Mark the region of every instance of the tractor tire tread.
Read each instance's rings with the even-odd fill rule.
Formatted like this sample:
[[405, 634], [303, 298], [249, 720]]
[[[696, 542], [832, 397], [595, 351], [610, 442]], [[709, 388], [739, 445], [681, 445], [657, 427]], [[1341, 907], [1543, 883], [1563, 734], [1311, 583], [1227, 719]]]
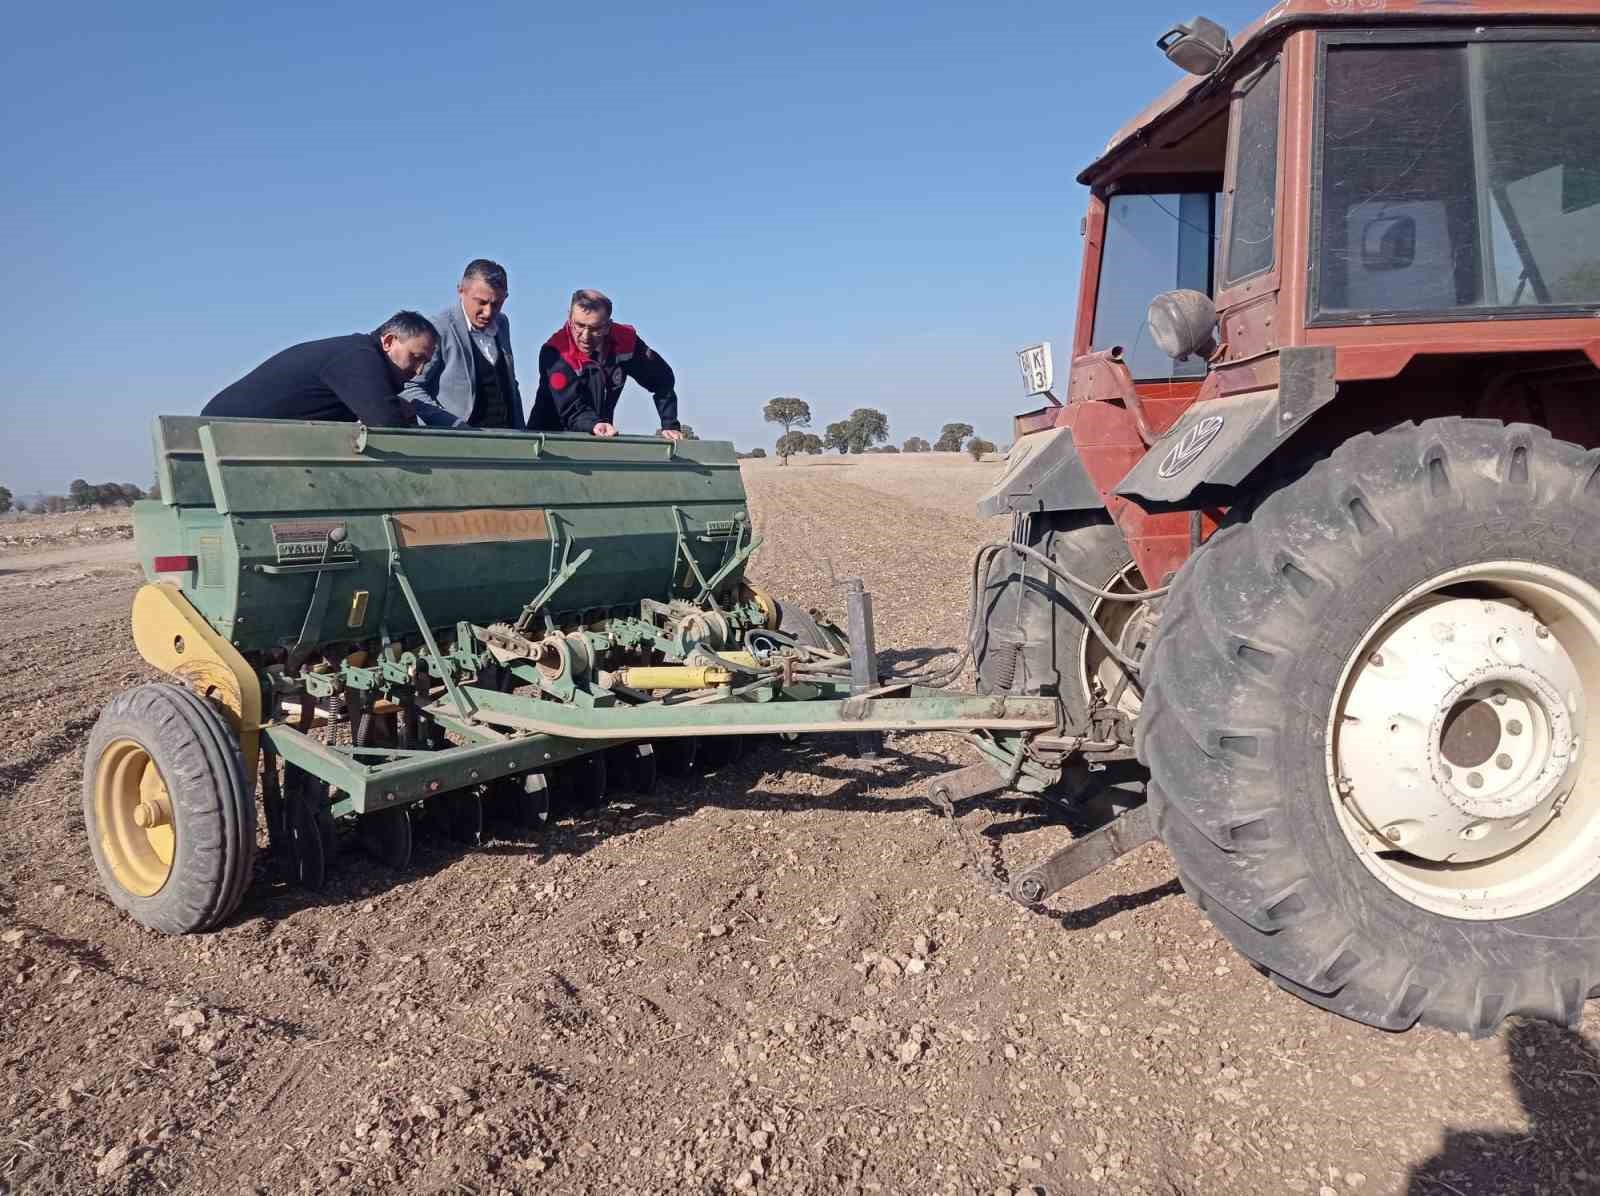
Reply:
[[[1150, 802], [1159, 833], [1177, 863], [1180, 881], [1228, 941], [1288, 992], [1348, 1018], [1394, 1031], [1424, 1023], [1477, 1036], [1492, 1034], [1505, 1017], [1520, 1014], [1576, 1025], [1588, 995], [1600, 988], [1600, 880], [1538, 912], [1507, 920], [1461, 921], [1427, 913], [1392, 893], [1367, 872], [1334, 824], [1321, 760], [1341, 663], [1327, 668], [1328, 648], [1366, 616], [1339, 576], [1395, 594], [1459, 561], [1507, 553], [1508, 525], [1533, 545], [1600, 568], [1600, 456], [1530, 426], [1446, 417], [1358, 435], [1251, 505], [1241, 505], [1178, 573], [1150, 654], [1145, 700], [1135, 732], [1139, 758], [1151, 769]], [[1308, 815], [1319, 799], [1328, 806], [1326, 826]]]

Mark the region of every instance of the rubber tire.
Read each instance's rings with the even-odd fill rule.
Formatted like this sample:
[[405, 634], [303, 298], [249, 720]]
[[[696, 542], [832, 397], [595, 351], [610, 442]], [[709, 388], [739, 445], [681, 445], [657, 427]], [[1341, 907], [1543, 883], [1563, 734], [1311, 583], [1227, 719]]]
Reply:
[[[1054, 578], [1041, 578], [1042, 567], [1012, 552], [999, 552], [992, 557], [981, 596], [982, 623], [975, 656], [980, 694], [1060, 695], [1070, 725], [1083, 726], [1091, 702], [1087, 679], [1079, 675], [1079, 661], [1090, 632], [1080, 604], [1094, 599]], [[1122, 533], [1104, 512], [1059, 512], [1033, 517], [1028, 543], [1063, 568], [1106, 589], [1133, 560]], [[1029, 564], [1027, 585], [1022, 580], [1024, 563]]]
[[1286, 990], [1355, 1021], [1397, 1031], [1420, 1022], [1484, 1037], [1511, 1013], [1577, 1026], [1586, 998], [1600, 991], [1600, 879], [1546, 910], [1503, 921], [1461, 921], [1419, 909], [1383, 885], [1362, 864], [1338, 825], [1325, 771], [1325, 729], [1341, 672], [1380, 614], [1402, 594], [1453, 567], [1497, 559], [1535, 560], [1589, 579], [1600, 578], [1600, 455], [1554, 439], [1540, 427], [1451, 418], [1359, 435], [1249, 510], [1238, 509], [1180, 572], [1154, 645], [1136, 744], [1151, 772], [1150, 801], [1161, 837], [1177, 862], [1181, 881], [1232, 945]]
[[[171, 935], [215, 928], [237, 908], [250, 882], [256, 846], [257, 812], [253, 789], [246, 779], [238, 740], [220, 712], [188, 689], [172, 683], [152, 683], [121, 693], [106, 706], [87, 741], [82, 795], [85, 823], [96, 868], [112, 902], [146, 927]], [[146, 897], [130, 893], [117, 883], [100, 846], [94, 809], [95, 773], [106, 746], [120, 738], [134, 741], [150, 756], [166, 785], [173, 807], [175, 841], [171, 872], [160, 890]]]

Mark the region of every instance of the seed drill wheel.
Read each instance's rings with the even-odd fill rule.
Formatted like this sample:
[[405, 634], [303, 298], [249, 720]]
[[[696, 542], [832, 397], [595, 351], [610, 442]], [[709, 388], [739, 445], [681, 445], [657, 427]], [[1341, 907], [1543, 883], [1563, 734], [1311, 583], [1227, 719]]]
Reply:
[[643, 796], [651, 792], [655, 785], [657, 766], [654, 744], [639, 742], [607, 750], [607, 773], [610, 786], [619, 791]]
[[168, 933], [186, 933], [215, 927], [237, 907], [249, 882], [255, 848], [256, 806], [236, 737], [218, 710], [189, 690], [171, 683], [144, 685], [117, 696], [104, 710], [88, 740], [83, 788], [84, 815], [95, 864], [111, 900], [145, 926]]
[[498, 815], [505, 819], [521, 836], [530, 836], [541, 832], [547, 824], [551, 805], [550, 778], [542, 771], [535, 771], [522, 776], [505, 777], [493, 783], [490, 788], [492, 803]]
[[660, 773], [671, 778], [684, 778], [693, 774], [698, 754], [700, 740], [692, 737], [677, 737], [658, 740], [654, 744], [657, 768]]
[[330, 808], [331, 794], [328, 784], [292, 764], [285, 764], [283, 787], [286, 849], [278, 861], [279, 873], [286, 882], [311, 891], [321, 891], [337, 860], [337, 835]]
[[1397, 1030], [1421, 1022], [1486, 1036], [1512, 1013], [1577, 1024], [1586, 998], [1600, 990], [1600, 753], [1590, 746], [1600, 732], [1600, 505], [1594, 455], [1530, 426], [1445, 418], [1353, 438], [1307, 472], [1231, 518], [1181, 570], [1152, 655], [1138, 746], [1153, 775], [1149, 802], [1184, 884], [1231, 942], [1289, 992], [1361, 1022]]
[[409, 807], [389, 808], [360, 815], [357, 822], [358, 837], [362, 847], [375, 860], [395, 870], [407, 868], [412, 855], [413, 829]]
[[737, 762], [744, 754], [746, 745], [744, 736], [705, 736], [700, 744], [698, 765], [705, 771], [714, 772]]
[[[1137, 684], [1090, 630], [1084, 613], [1127, 655], [1138, 659], [1153, 623], [1148, 604], [1116, 601], [1091, 595], [1047, 574], [1043, 566], [1011, 551], [992, 556], [982, 596], [982, 625], [977, 651], [978, 689], [984, 693], [1060, 693], [1069, 721], [1080, 724], [1094, 700], [1103, 699], [1132, 718], [1138, 716], [1142, 696]], [[1030, 518], [1027, 543], [1065, 570], [1110, 593], [1136, 592], [1147, 588], [1121, 533], [1105, 512], [1040, 514]]]
[[426, 811], [440, 832], [453, 841], [468, 846], [476, 846], [482, 842], [484, 823], [483, 798], [475, 788], [432, 798], [426, 804]]
[[577, 758], [563, 765], [557, 770], [563, 795], [572, 808], [579, 810], [594, 810], [604, 802], [608, 788], [608, 774], [605, 751], [597, 751]]

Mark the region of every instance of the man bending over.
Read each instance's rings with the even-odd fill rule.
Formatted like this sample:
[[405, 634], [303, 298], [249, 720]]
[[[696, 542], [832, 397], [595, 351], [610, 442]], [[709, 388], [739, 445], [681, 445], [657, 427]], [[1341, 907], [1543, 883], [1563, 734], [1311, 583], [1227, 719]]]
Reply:
[[402, 387], [426, 365], [438, 344], [434, 326], [416, 311], [401, 310], [371, 333], [351, 334], [302, 343], [284, 349], [214, 396], [202, 409], [202, 415], [296, 420], [359, 421], [371, 427], [415, 426], [415, 413], [397, 397]]

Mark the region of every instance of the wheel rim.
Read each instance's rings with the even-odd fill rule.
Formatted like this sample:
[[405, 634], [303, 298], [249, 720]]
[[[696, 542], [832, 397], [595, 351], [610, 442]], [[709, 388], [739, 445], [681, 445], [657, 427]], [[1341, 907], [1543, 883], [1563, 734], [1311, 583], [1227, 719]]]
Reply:
[[170, 876], [175, 850], [174, 816], [170, 794], [148, 752], [133, 740], [119, 739], [104, 748], [96, 769], [94, 794], [97, 829], [103, 854], [117, 883], [128, 892], [145, 898], [159, 892]]
[[[1091, 705], [1101, 696], [1129, 717], [1137, 717], [1142, 705], [1142, 696], [1136, 682], [1090, 630], [1086, 629], [1079, 650], [1078, 672], [1086, 703]], [[1088, 615], [1124, 653], [1136, 659], [1144, 647], [1138, 641], [1144, 638], [1148, 612], [1148, 603], [1109, 600], [1095, 596]], [[1142, 589], [1142, 577], [1135, 562], [1130, 561], [1100, 587], [1110, 593], [1135, 593]]]
[[1453, 570], [1404, 595], [1378, 619], [1343, 669], [1330, 719], [1328, 779], [1340, 827], [1366, 868], [1390, 889], [1416, 906], [1468, 921], [1532, 914], [1569, 897], [1600, 875], [1600, 761], [1585, 748], [1599, 704], [1588, 701], [1583, 677], [1600, 676], [1600, 590], [1563, 571], [1524, 562], [1492, 562]]

